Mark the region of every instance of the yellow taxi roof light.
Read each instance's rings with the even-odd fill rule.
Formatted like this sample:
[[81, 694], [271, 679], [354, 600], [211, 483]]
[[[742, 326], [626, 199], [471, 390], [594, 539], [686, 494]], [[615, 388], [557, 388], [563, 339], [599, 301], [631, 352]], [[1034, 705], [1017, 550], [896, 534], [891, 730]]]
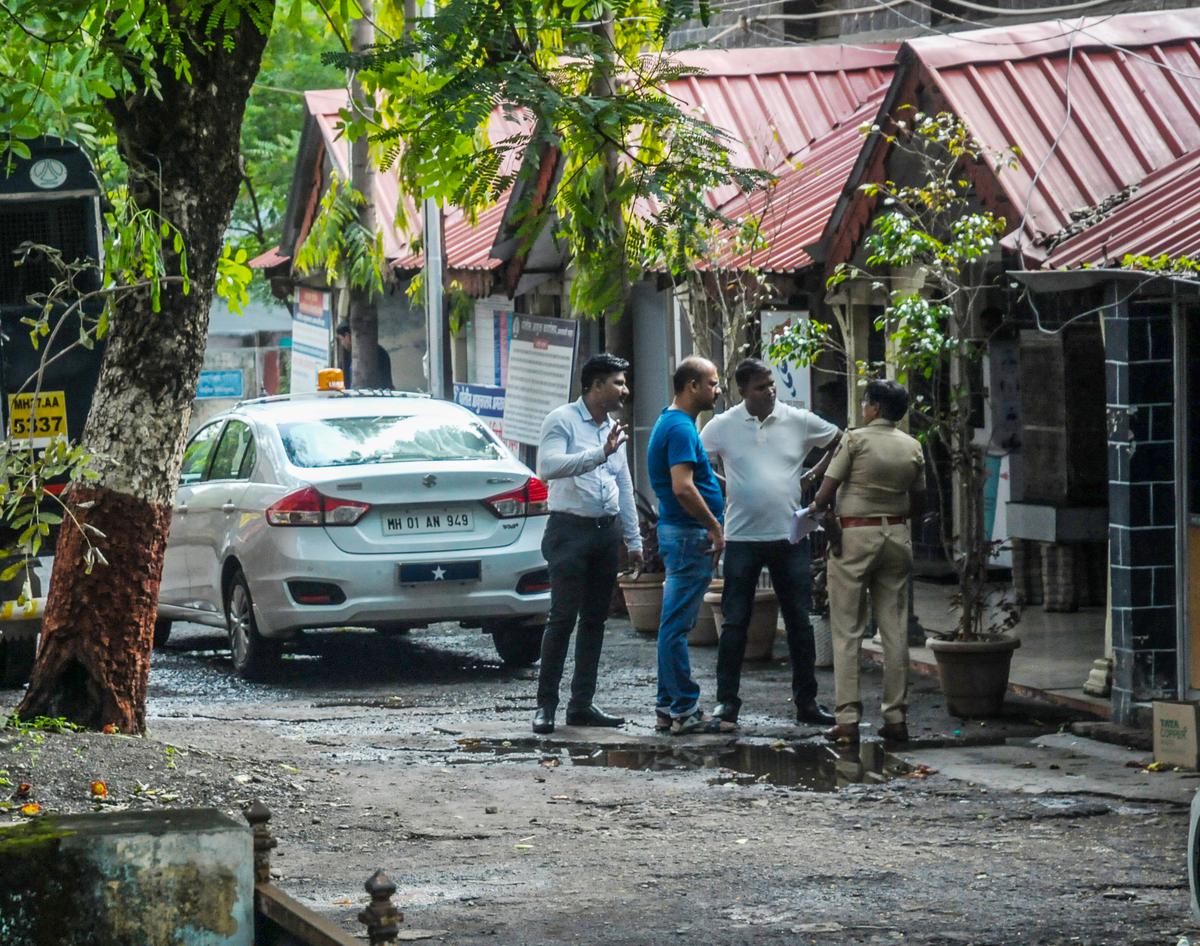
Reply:
[[345, 389], [343, 369], [335, 368], [325, 368], [318, 371], [317, 385], [318, 391], [324, 391], [333, 390], [340, 391]]

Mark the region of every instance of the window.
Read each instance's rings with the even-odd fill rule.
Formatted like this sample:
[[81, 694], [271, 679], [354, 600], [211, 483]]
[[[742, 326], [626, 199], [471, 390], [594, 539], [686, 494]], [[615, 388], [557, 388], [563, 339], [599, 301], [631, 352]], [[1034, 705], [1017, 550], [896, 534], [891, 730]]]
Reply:
[[477, 422], [441, 416], [401, 416], [345, 417], [280, 424], [279, 429], [284, 448], [290, 461], [297, 466], [310, 468], [390, 462], [476, 460], [498, 459], [504, 456], [503, 449], [487, 429]]
[[249, 425], [239, 420], [230, 420], [227, 424], [215, 452], [211, 469], [207, 478], [209, 480], [243, 479], [248, 477], [253, 467], [255, 456], [255, 446], [253, 432]]
[[180, 476], [180, 483], [185, 484], [194, 483], [202, 479], [208, 464], [217, 435], [221, 428], [220, 422], [209, 425], [201, 429], [186, 446]]

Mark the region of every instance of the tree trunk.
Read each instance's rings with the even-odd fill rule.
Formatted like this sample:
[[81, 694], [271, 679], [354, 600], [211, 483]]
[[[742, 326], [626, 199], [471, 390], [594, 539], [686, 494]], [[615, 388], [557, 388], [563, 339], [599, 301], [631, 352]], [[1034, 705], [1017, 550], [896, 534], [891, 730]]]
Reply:
[[187, 47], [192, 81], [175, 77], [172, 68], [159, 68], [160, 90], [109, 101], [120, 151], [129, 169], [129, 192], [138, 207], [158, 210], [184, 237], [192, 291], [185, 295], [177, 284], [164, 288], [160, 313], [152, 313], [147, 294], [122, 298], [113, 314], [101, 374], [82, 440], [92, 453], [104, 458], [100, 479], [85, 486], [73, 486], [67, 498], [72, 515], [104, 534], [95, 540], [109, 563], [84, 574], [84, 538], [80, 530], [64, 524], [59, 538], [38, 657], [31, 685], [18, 711], [20, 717], [63, 716], [82, 726], [136, 733], [144, 732], [146, 694], [156, 607], [172, 501], [206, 339], [208, 314], [222, 241], [239, 185], [238, 143], [245, 104], [267, 40], [244, 11], [227, 50], [218, 33], [207, 48]]
[[[383, 385], [377, 353], [378, 343], [378, 311], [371, 289], [367, 287], [351, 287], [349, 305], [353, 383], [357, 388], [377, 388]], [[354, 189], [365, 198], [358, 215], [360, 225], [372, 235], [378, 230], [374, 200], [374, 169], [370, 155], [369, 141], [365, 133], [351, 143], [351, 182]], [[355, 52], [363, 52], [376, 43], [371, 0], [359, 0], [362, 17], [354, 21], [352, 29], [352, 46]], [[351, 87], [357, 109], [370, 113], [373, 104], [356, 76]]]

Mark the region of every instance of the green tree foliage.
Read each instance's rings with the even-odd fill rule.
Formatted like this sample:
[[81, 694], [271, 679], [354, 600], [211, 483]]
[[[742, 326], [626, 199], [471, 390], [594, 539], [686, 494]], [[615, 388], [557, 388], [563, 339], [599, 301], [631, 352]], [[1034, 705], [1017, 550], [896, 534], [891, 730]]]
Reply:
[[303, 94], [306, 90], [337, 88], [345, 83], [344, 71], [321, 62], [322, 53], [347, 46], [344, 31], [337, 18], [329, 19], [317, 5], [305, 5], [295, 10], [276, 10], [275, 25], [264, 53], [262, 67], [246, 107], [241, 139], [245, 175], [244, 186], [235, 205], [230, 226], [230, 239], [252, 257], [278, 244], [300, 137], [305, 115]]
[[[369, 134], [380, 147], [383, 165], [397, 168], [404, 186], [412, 195], [457, 205], [473, 215], [497, 200], [524, 175], [515, 217], [520, 241], [527, 248], [553, 216], [573, 266], [571, 305], [578, 314], [597, 315], [619, 308], [626, 288], [647, 260], [667, 260], [680, 269], [698, 253], [698, 236], [722, 218], [704, 200], [711, 187], [730, 182], [749, 190], [767, 176], [732, 165], [724, 132], [682, 110], [665, 86], [695, 73], [662, 53], [671, 28], [690, 16], [708, 17], [707, 5], [689, 0], [528, 0], [516, 4], [491, 0], [447, 0], [433, 17], [419, 20], [404, 34], [363, 55], [332, 55], [329, 60], [357, 71], [380, 105], [373, 114], [345, 114], [350, 135]], [[562, 156], [552, 201], [543, 204], [534, 184], [541, 162]], [[513, 119], [536, 117], [524, 130], [493, 139], [488, 126], [498, 107]]]

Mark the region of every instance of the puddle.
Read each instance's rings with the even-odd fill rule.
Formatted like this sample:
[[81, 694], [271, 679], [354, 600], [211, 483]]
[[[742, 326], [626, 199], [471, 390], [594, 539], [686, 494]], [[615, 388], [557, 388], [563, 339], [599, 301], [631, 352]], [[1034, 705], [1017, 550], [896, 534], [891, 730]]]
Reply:
[[798, 787], [813, 791], [831, 792], [853, 784], [878, 784], [912, 771], [912, 766], [896, 756], [886, 753], [879, 742], [864, 741], [856, 748], [837, 748], [830, 746], [802, 744], [782, 746], [749, 744], [732, 746], [659, 748], [598, 748], [588, 753], [570, 755], [571, 765], [613, 767], [642, 771], [681, 771], [712, 770], [711, 784], [767, 784]]

